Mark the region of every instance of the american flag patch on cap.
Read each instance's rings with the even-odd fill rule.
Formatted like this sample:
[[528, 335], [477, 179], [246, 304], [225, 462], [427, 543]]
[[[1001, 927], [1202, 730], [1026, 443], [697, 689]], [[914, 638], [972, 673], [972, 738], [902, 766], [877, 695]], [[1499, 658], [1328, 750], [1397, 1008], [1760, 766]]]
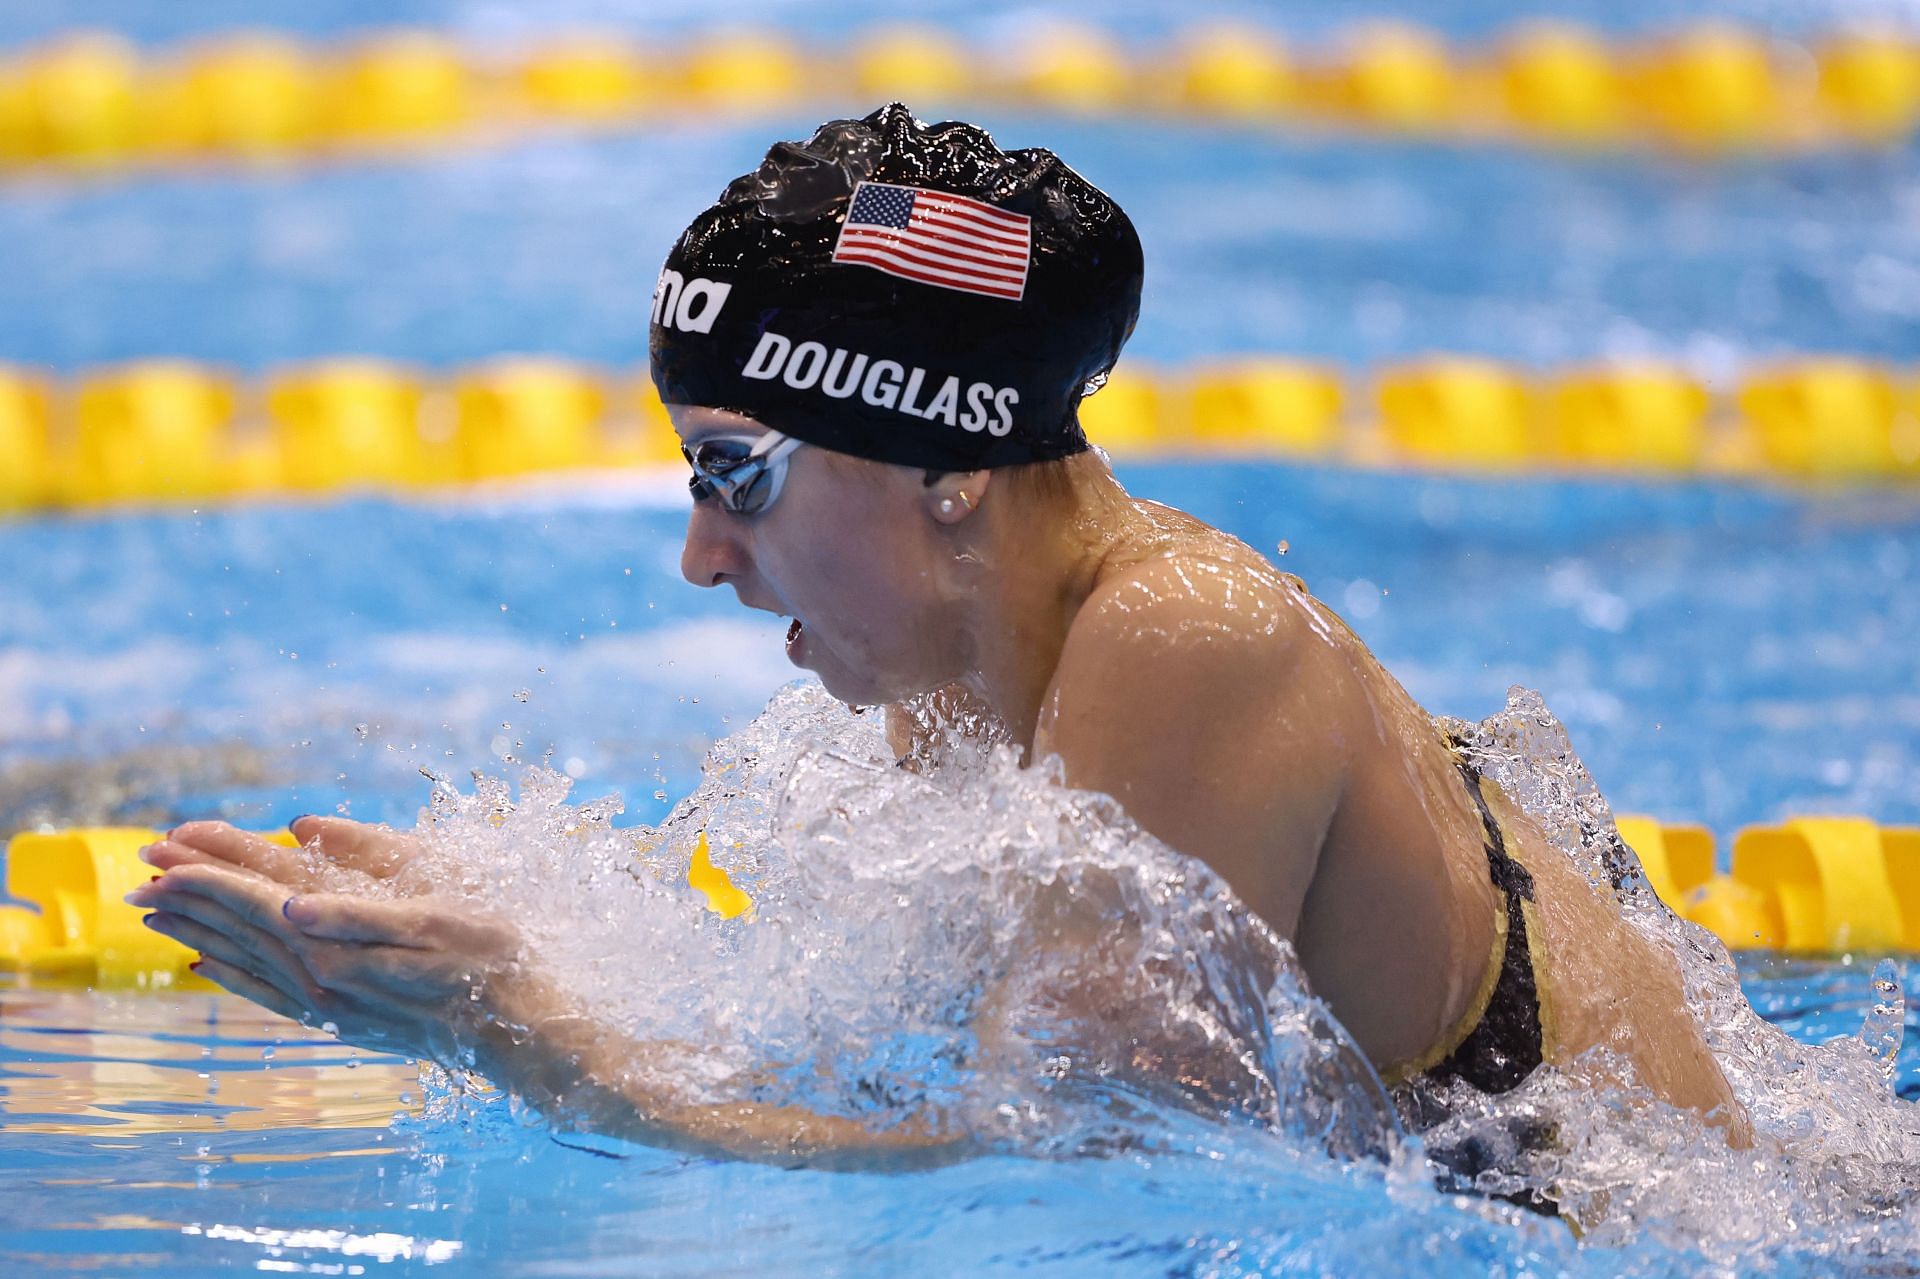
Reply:
[[926, 284], [1010, 300], [1022, 299], [1031, 251], [1031, 218], [967, 197], [922, 188], [864, 181], [857, 185], [832, 254], [832, 261], [861, 265]]

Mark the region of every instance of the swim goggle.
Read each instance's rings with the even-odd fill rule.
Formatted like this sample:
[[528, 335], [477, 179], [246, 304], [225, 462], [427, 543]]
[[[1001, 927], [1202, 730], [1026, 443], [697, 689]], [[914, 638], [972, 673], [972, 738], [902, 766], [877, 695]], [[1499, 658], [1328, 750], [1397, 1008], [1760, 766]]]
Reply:
[[690, 447], [683, 445], [681, 451], [694, 472], [688, 486], [696, 502], [717, 496], [724, 508], [738, 515], [754, 515], [765, 511], [776, 499], [784, 483], [790, 456], [804, 441], [771, 430], [755, 435], [713, 435], [704, 437]]

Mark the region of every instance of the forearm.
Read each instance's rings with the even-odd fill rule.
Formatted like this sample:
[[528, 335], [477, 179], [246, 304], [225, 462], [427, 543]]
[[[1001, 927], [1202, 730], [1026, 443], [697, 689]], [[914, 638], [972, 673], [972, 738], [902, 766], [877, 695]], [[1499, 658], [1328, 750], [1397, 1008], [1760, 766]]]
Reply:
[[955, 1161], [975, 1153], [970, 1134], [940, 1117], [915, 1116], [882, 1131], [857, 1121], [791, 1106], [687, 1102], [662, 1083], [691, 1052], [672, 1042], [640, 1042], [609, 1028], [575, 1007], [561, 992], [540, 979], [516, 979], [475, 1037], [476, 1063], [482, 1073], [525, 1099], [556, 1123], [681, 1152], [770, 1162], [851, 1167], [930, 1165]]

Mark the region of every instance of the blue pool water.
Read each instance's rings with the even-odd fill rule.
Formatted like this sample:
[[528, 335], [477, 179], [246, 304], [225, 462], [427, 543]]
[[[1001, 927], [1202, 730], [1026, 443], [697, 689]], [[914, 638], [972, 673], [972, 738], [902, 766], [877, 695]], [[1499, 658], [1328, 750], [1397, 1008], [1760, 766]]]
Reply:
[[[1353, 367], [1434, 350], [1466, 350], [1543, 366], [1615, 355], [1672, 357], [1723, 388], [1746, 362], [1793, 351], [1841, 351], [1906, 361], [1920, 351], [1920, 221], [1911, 216], [1920, 188], [1910, 151], [1693, 165], [1647, 156], [1591, 157], [1300, 135], [1158, 122], [1076, 122], [991, 110], [971, 112], [1006, 145], [1045, 143], [1118, 198], [1139, 227], [1148, 258], [1142, 316], [1128, 356], [1167, 364], [1243, 350], [1293, 352]], [[13, 248], [0, 286], [0, 342], [9, 357], [63, 368], [160, 353], [206, 359], [248, 370], [310, 356], [365, 350], [440, 366], [533, 348], [630, 368], [643, 361], [646, 321], [657, 267], [682, 224], [779, 137], [805, 136], [829, 110], [815, 108], [722, 127], [669, 119], [636, 134], [588, 139], [556, 136], [510, 146], [451, 151], [404, 164], [337, 165], [280, 177], [164, 176], [133, 182], [42, 177], [11, 182], [0, 205], [0, 240]], [[880, 104], [858, 101], [838, 109], [860, 115]]]
[[[1206, 1158], [1170, 1151], [1081, 1160], [989, 1159], [910, 1177], [786, 1171], [557, 1138], [496, 1102], [460, 1109], [396, 1062], [318, 1042], [222, 996], [97, 995], [0, 987], [0, 1269], [7, 1273], [832, 1273], [1216, 1274], [1862, 1272], [1910, 1264], [1917, 1246], [1901, 1169], [1888, 1169], [1885, 1220], [1750, 1251], [1649, 1234], [1585, 1251], [1556, 1223], [1509, 1222], [1367, 1168], [1303, 1162], [1244, 1133], [1209, 1131]], [[543, 757], [590, 795], [618, 790], [629, 822], [656, 821], [696, 782], [701, 755], [789, 679], [778, 628], [679, 580], [680, 479], [648, 475], [472, 495], [43, 517], [0, 523], [0, 830], [87, 821], [155, 824], [214, 813], [263, 828], [312, 810], [409, 823], [427, 798], [420, 770], [503, 773]], [[1344, 617], [1430, 711], [1479, 719], [1516, 683], [1541, 691], [1616, 809], [1734, 829], [1811, 810], [1920, 825], [1920, 510], [1909, 494], [1680, 481], [1492, 480], [1318, 466], [1168, 460], [1122, 467], [1133, 491], [1195, 512], [1277, 556]], [[1176, 362], [1234, 349], [1300, 351], [1352, 367], [1443, 347], [1539, 364], [1629, 352], [1674, 356], [1722, 386], [1747, 362], [1786, 350], [1846, 350], [1909, 363], [1920, 355], [1920, 191], [1912, 152], [1702, 166], [986, 113], [1002, 142], [1050, 144], [1129, 207], [1149, 248], [1147, 305], [1130, 358]], [[642, 136], [534, 139], [506, 148], [276, 174], [31, 180], [0, 186], [0, 357], [70, 370], [122, 357], [178, 353], [254, 373], [287, 359], [364, 350], [440, 367], [517, 349], [637, 366], [653, 273], [670, 234], [773, 137], [804, 132], [811, 115], [743, 125], [666, 124]], [[160, 42], [246, 20], [331, 35], [383, 20], [437, 23], [481, 41], [585, 19], [671, 34], [716, 17], [762, 17], [824, 36], [879, 12], [852, 4], [830, 19], [786, 5], [481, 4], [129, 5], [0, 3], [0, 46], [85, 21]], [[1867, 964], [1750, 961], [1743, 983], [1762, 1014], [1809, 1044], [1857, 1031], [1869, 1003]], [[1798, 30], [1831, 20], [1835, 4], [1551, 5], [1621, 31], [1714, 12]], [[1220, 7], [1305, 36], [1383, 9], [1359, 3]], [[1075, 9], [1149, 42], [1173, 10], [1117, 1]], [[1420, 16], [1464, 37], [1499, 26], [1505, 6], [1454, 0]], [[987, 37], [1032, 11], [973, 4], [929, 9]], [[1920, 1095], [1920, 1052], [1910, 1035], [1894, 1083]]]
[[[781, 624], [740, 610], [730, 593], [696, 590], [678, 575], [685, 486], [669, 475], [584, 495], [553, 490], [412, 504], [371, 501], [48, 519], [0, 524], [0, 724], [0, 820], [10, 826], [77, 817], [162, 823], [205, 810], [264, 825], [350, 801], [355, 816], [408, 821], [425, 798], [419, 767], [453, 770], [550, 754], [588, 789], [620, 790], [636, 820], [657, 820], [690, 785], [704, 747], [795, 675], [780, 649]], [[1266, 463], [1175, 462], [1122, 467], [1133, 491], [1193, 511], [1276, 555], [1340, 612], [1430, 711], [1477, 719], [1497, 709], [1513, 683], [1541, 690], [1617, 809], [1732, 830], [1799, 812], [1862, 813], [1891, 824], [1920, 823], [1920, 650], [1920, 516], [1899, 496], [1806, 496], [1712, 484], [1480, 480]]]
[[[1486, 1210], [1385, 1181], [1374, 1167], [1342, 1170], [1215, 1134], [1208, 1159], [1171, 1154], [1066, 1160], [992, 1158], [913, 1175], [821, 1172], [685, 1158], [592, 1139], [562, 1138], [514, 1119], [498, 1102], [451, 1116], [398, 1063], [290, 1034], [230, 996], [36, 994], [0, 986], [0, 1185], [0, 1257], [11, 1274], [93, 1273], [192, 1276], [223, 1269], [308, 1274], [697, 1275], [760, 1274], [1327, 1275], [1424, 1273], [1642, 1275], [1749, 1272], [1807, 1275], [1888, 1273], [1870, 1256], [1847, 1263], [1830, 1256], [1820, 1235], [1734, 1259], [1660, 1241], [1582, 1250], [1559, 1223], [1489, 1220]], [[1867, 1006], [1867, 974], [1859, 968], [1797, 967], [1775, 960], [1749, 968], [1746, 986], [1760, 1007], [1808, 1039], [1855, 1031]], [[1899, 1076], [1910, 1088], [1920, 1077], [1920, 1058], [1908, 1051]], [[1890, 1216], [1885, 1241], [1898, 1257], [1905, 1234]]]

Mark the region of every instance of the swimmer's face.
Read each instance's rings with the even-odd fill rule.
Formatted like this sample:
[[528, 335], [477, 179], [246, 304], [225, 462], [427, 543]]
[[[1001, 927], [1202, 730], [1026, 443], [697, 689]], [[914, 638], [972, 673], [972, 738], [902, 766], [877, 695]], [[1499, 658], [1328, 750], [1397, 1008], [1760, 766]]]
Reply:
[[[796, 619], [801, 625], [787, 647], [793, 662], [817, 673], [830, 693], [851, 705], [881, 704], [950, 683], [965, 668], [958, 623], [938, 591], [940, 563], [953, 555], [932, 512], [938, 495], [928, 490], [919, 471], [847, 457], [816, 447], [801, 447], [788, 458], [788, 472], [777, 500], [757, 515], [735, 515], [714, 498], [694, 503], [681, 562], [685, 577], [698, 586], [731, 585], [744, 605]], [[765, 427], [735, 412], [671, 405], [668, 410], [683, 443], [690, 448], [709, 435], [760, 435]]]

